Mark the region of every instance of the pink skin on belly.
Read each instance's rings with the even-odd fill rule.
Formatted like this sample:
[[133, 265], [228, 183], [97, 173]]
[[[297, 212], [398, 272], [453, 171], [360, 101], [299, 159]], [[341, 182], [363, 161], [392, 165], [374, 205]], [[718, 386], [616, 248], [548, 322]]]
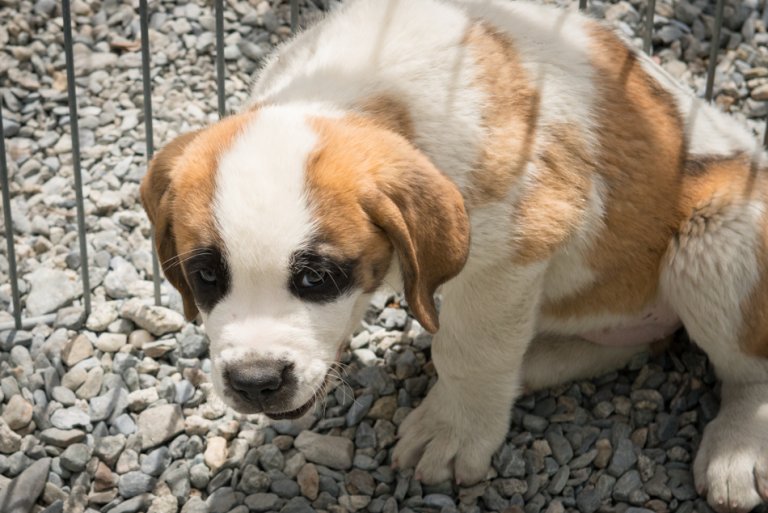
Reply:
[[588, 332], [581, 335], [584, 339], [597, 344], [609, 346], [626, 346], [650, 343], [666, 338], [682, 326], [680, 319], [672, 310], [667, 307], [657, 305], [645, 311], [635, 319], [630, 320], [621, 325]]

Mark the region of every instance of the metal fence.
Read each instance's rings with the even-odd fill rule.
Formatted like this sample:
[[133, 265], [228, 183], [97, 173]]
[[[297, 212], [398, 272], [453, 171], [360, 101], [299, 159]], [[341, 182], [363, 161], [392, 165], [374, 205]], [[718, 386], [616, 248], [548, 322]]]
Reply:
[[[83, 306], [87, 316], [91, 310], [91, 297], [88, 262], [79, 140], [79, 133], [73, 52], [72, 24], [69, 0], [62, 0], [62, 10], [65, 48], [67, 88], [77, 213], [77, 224], [81, 263], [80, 267], [83, 293]], [[50, 323], [55, 318], [54, 314], [39, 317], [23, 318], [21, 304], [16, 262], [9, 185], [9, 180], [2, 120], [2, 107], [0, 103], [0, 177], [7, 249], [14, 321], [10, 323], [0, 323], [0, 331], [27, 328], [40, 323]], [[147, 161], [152, 158], [154, 147], [153, 137], [148, 10], [147, 0], [139, 0], [144, 116]], [[219, 117], [225, 116], [225, 106], [224, 81], [225, 77], [223, 0], [214, 0], [215, 22], [217, 95]], [[705, 96], [707, 101], [711, 101], [712, 97], [724, 8], [724, 0], [716, 0], [714, 29], [708, 65]], [[650, 53], [656, 0], [648, 0], [646, 6], [644, 41], [643, 48], [646, 53]], [[161, 277], [154, 244], [152, 250], [152, 262], [155, 303], [159, 305], [161, 300]], [[290, 21], [292, 30], [297, 30], [299, 19], [299, 0], [290, 0]], [[579, 9], [587, 10], [587, 0], [579, 0]], [[764, 137], [764, 144], [768, 144], [768, 125]]]

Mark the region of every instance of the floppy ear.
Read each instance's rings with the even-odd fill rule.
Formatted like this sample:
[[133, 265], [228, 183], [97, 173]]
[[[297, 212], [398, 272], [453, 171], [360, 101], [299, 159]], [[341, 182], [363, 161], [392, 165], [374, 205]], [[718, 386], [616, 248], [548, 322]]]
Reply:
[[434, 293], [440, 285], [457, 275], [465, 264], [469, 251], [470, 231], [468, 218], [462, 197], [457, 187], [430, 163], [426, 157], [413, 150], [413, 158], [393, 168], [382, 170], [376, 180], [376, 186], [363, 193], [362, 205], [374, 224], [383, 229], [392, 243], [400, 262], [406, 298], [413, 314], [427, 331], [434, 333], [439, 329], [438, 315], [434, 300]]
[[176, 162], [183, 153], [188, 144], [193, 140], [198, 132], [190, 132], [176, 138], [155, 155], [149, 165], [148, 170], [140, 186], [140, 195], [142, 204], [150, 220], [154, 226], [154, 241], [157, 249], [158, 257], [166, 277], [171, 284], [179, 291], [182, 297], [185, 317], [191, 321], [197, 317], [198, 312], [190, 286], [185, 276], [181, 265], [177, 260], [178, 253], [173, 231], [173, 210], [172, 206], [174, 199], [171, 183]]

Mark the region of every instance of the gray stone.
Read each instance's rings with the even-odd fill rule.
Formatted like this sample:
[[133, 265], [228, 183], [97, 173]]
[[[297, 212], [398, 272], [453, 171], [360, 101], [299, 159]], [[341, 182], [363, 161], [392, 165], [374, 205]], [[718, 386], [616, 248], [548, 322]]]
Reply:
[[91, 419], [88, 414], [78, 407], [70, 407], [56, 410], [51, 417], [51, 424], [55, 427], [64, 430], [70, 430], [79, 427], [89, 427], [91, 423]]
[[558, 470], [551, 479], [547, 490], [551, 495], [556, 496], [560, 494], [565, 487], [570, 475], [570, 468], [566, 465], [559, 468]]
[[260, 447], [256, 450], [259, 457], [259, 462], [262, 468], [267, 471], [274, 470], [282, 471], [285, 464], [284, 458], [279, 448], [272, 444], [267, 444]]
[[105, 436], [98, 438], [94, 444], [94, 454], [109, 466], [113, 466], [118, 459], [126, 444], [126, 439], [124, 435], [115, 435], [113, 436]]
[[194, 334], [183, 336], [180, 341], [180, 351], [183, 358], [201, 358], [208, 350], [208, 342], [205, 336]]
[[90, 417], [92, 421], [97, 422], [109, 419], [114, 423], [114, 420], [123, 414], [128, 405], [128, 394], [124, 388], [114, 388], [103, 395], [91, 399], [89, 403], [90, 409]]
[[243, 471], [238, 488], [248, 494], [253, 494], [267, 491], [272, 481], [267, 473], [260, 470], [254, 465], [247, 465]]
[[346, 417], [346, 422], [347, 426], [352, 426], [356, 425], [364, 418], [371, 408], [375, 397], [371, 394], [366, 394], [359, 397], [353, 402], [348, 411]]
[[139, 415], [138, 424], [138, 432], [142, 437], [142, 450], [149, 449], [167, 441], [179, 434], [184, 430], [184, 419], [179, 405], [163, 405], [145, 410]]
[[85, 439], [86, 433], [80, 430], [63, 430], [56, 428], [50, 428], [41, 432], [39, 435], [40, 440], [45, 444], [63, 448], [65, 448], [74, 443], [77, 443]]
[[339, 498], [339, 504], [348, 510], [353, 512], [357, 511], [362, 510], [371, 502], [371, 497], [367, 496], [357, 495], [344, 495]]
[[147, 305], [136, 299], [132, 299], [125, 302], [120, 310], [120, 315], [132, 321], [142, 328], [156, 336], [160, 336], [172, 332], [179, 331], [185, 324], [184, 317], [179, 313], [164, 307], [154, 306]]
[[138, 513], [142, 511], [146, 511], [152, 502], [152, 494], [145, 493], [133, 497], [124, 501], [108, 511], [111, 513]]
[[2, 417], [9, 427], [14, 430], [18, 430], [28, 425], [32, 419], [33, 413], [33, 406], [20, 395], [16, 395], [11, 397], [4, 409]]
[[57, 4], [56, 0], [38, 0], [34, 5], [34, 9], [36, 13], [46, 16], [51, 17], [55, 15]]
[[159, 399], [158, 388], [151, 387], [137, 390], [128, 394], [128, 408], [132, 411], [139, 411], [144, 409], [148, 406], [158, 401]]
[[439, 509], [446, 508], [454, 508], [456, 505], [456, 501], [452, 498], [446, 495], [442, 494], [435, 494], [437, 493], [424, 496], [424, 505], [430, 508], [435, 508]]
[[[193, 465], [190, 469], [190, 481], [193, 487], [200, 489], [205, 489], [210, 481], [211, 475], [210, 469], [203, 463]], [[241, 478], [240, 484], [241, 490], [243, 485], [243, 478]]]
[[19, 475], [0, 490], [0, 509], [4, 513], [29, 513], [40, 496], [46, 484], [51, 463], [51, 458], [44, 458], [35, 462], [27, 468]]
[[370, 388], [375, 391], [381, 396], [390, 395], [394, 393], [395, 389], [395, 383], [382, 367], [363, 367], [354, 375], [354, 379], [363, 387]]
[[237, 503], [237, 498], [233, 489], [229, 487], [223, 487], [218, 489], [209, 495], [206, 501], [206, 504], [209, 510], [209, 513], [228, 513]]
[[66, 448], [60, 457], [62, 467], [72, 472], [82, 472], [91, 456], [91, 450], [87, 445], [80, 443], [75, 443]]
[[618, 501], [629, 501], [631, 492], [640, 489], [643, 485], [643, 484], [638, 471], [634, 470], [630, 470], [623, 475], [615, 484], [613, 490], [613, 498]]
[[565, 437], [553, 430], [549, 430], [545, 435], [546, 439], [550, 446], [554, 458], [560, 465], [564, 465], [570, 462], [573, 457], [573, 449], [568, 441]]
[[54, 323], [54, 327], [59, 328], [64, 328], [74, 330], [79, 330], [85, 322], [86, 318], [85, 310], [79, 306], [74, 306], [70, 307], [65, 307], [58, 310], [56, 316]]
[[150, 507], [147, 513], [178, 513], [178, 499], [172, 495], [162, 495], [154, 498]]
[[250, 495], [245, 498], [244, 503], [253, 513], [265, 513], [274, 510], [279, 502], [279, 498], [276, 494], [270, 493], [255, 493], [257, 494]]
[[177, 403], [182, 405], [186, 403], [193, 398], [195, 392], [195, 388], [188, 380], [183, 380], [175, 384], [175, 392], [174, 399]]
[[202, 498], [197, 496], [192, 496], [194, 497], [189, 498], [182, 508], [180, 513], [210, 513], [209, 509], [206, 503]]
[[154, 486], [156, 481], [153, 477], [138, 471], [133, 471], [123, 474], [120, 478], [118, 484], [118, 490], [120, 495], [125, 498], [131, 498], [151, 491]]
[[353, 442], [346, 438], [327, 435], [322, 435], [308, 431], [304, 431], [298, 436], [294, 442], [294, 446], [303, 453], [307, 460], [317, 464], [324, 465], [337, 470], [344, 470], [351, 467], [354, 450]]
[[[121, 257], [114, 257], [110, 263], [111, 270], [106, 275], [103, 283], [106, 293], [111, 297], [115, 299], [122, 299], [130, 296], [129, 285], [140, 280], [139, 274], [133, 266]], [[97, 208], [106, 213], [113, 211], [120, 207], [122, 201], [119, 195], [115, 194], [110, 191], [106, 191], [102, 193], [97, 201]]]
[[128, 436], [136, 431], [136, 425], [131, 416], [127, 414], [122, 414], [112, 421], [112, 425], [119, 433]]
[[543, 433], [547, 428], [549, 424], [548, 420], [542, 417], [535, 415], [529, 414], [524, 415], [522, 420], [522, 424], [525, 429], [534, 433]]
[[404, 309], [387, 307], [383, 309], [379, 316], [378, 321], [386, 330], [401, 329], [404, 327], [408, 317], [407, 313]]
[[609, 465], [606, 471], [612, 476], [617, 477], [621, 476], [635, 464], [637, 459], [632, 442], [627, 439], [619, 439], [618, 445], [614, 451]]
[[377, 439], [375, 431], [368, 422], [363, 422], [358, 427], [355, 434], [355, 446], [358, 448], [375, 448], [377, 444]]
[[255, 62], [259, 62], [266, 56], [267, 52], [260, 46], [244, 39], [238, 42], [238, 47], [241, 53], [247, 58]]
[[52, 398], [62, 404], [63, 406], [68, 407], [74, 405], [76, 401], [76, 396], [74, 392], [68, 388], [61, 386], [55, 386], [52, 391]]
[[127, 342], [127, 335], [120, 333], [101, 333], [95, 343], [96, 348], [104, 352], [118, 352]]
[[599, 492], [593, 488], [586, 488], [577, 495], [576, 504], [581, 513], [593, 513], [598, 510], [602, 502]]
[[419, 372], [420, 368], [419, 362], [414, 352], [410, 349], [405, 349], [397, 358], [395, 364], [395, 376], [399, 379], [406, 379], [415, 375]]
[[270, 491], [282, 498], [289, 499], [298, 496], [300, 492], [299, 485], [295, 481], [288, 479], [278, 479], [272, 481], [270, 485]]
[[67, 306], [82, 293], [75, 279], [63, 271], [52, 270], [45, 267], [41, 267], [26, 276], [26, 280], [30, 283], [31, 289], [26, 301], [26, 309], [29, 316], [38, 316], [54, 312], [58, 309]]
[[523, 450], [517, 449], [510, 445], [506, 445], [493, 457], [493, 462], [494, 466], [502, 477], [508, 478], [515, 477], [524, 477], [526, 472], [525, 467], [525, 461], [523, 457]]
[[161, 358], [169, 352], [174, 350], [178, 347], [174, 339], [162, 339], [156, 341], [143, 344], [143, 350], [146, 356], [153, 358]]
[[101, 367], [95, 367], [87, 373], [86, 379], [82, 385], [76, 390], [76, 396], [82, 399], [90, 399], [96, 397], [100, 392], [102, 387], [104, 372]]
[[172, 460], [169, 449], [166, 447], [159, 447], [148, 454], [141, 465], [141, 471], [148, 475], [157, 477], [169, 466]]
[[108, 326], [118, 318], [118, 313], [114, 303], [104, 303], [95, 305], [86, 322], [86, 327], [93, 331], [100, 332], [106, 330]]
[[347, 492], [352, 495], [373, 495], [375, 488], [375, 483], [373, 478], [370, 473], [359, 469], [354, 469], [345, 474], [345, 484]]

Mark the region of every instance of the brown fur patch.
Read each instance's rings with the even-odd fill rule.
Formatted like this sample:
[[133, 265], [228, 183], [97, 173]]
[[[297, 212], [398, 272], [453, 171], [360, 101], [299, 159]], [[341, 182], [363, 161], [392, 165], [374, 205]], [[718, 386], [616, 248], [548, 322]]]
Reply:
[[457, 188], [401, 136], [362, 117], [348, 116], [340, 120], [316, 119], [312, 123], [320, 138], [318, 149], [310, 158], [307, 165], [307, 181], [311, 206], [318, 224], [321, 240], [327, 243], [327, 250], [338, 252], [342, 258], [358, 261], [358, 279], [366, 291], [373, 291], [379, 285], [389, 266], [393, 251], [397, 253], [401, 266], [407, 300], [414, 314], [426, 329], [433, 332], [439, 328], [433, 295], [437, 287], [457, 274], [464, 265], [469, 250], [469, 225], [462, 198]]
[[371, 119], [378, 125], [383, 128], [390, 130], [402, 136], [411, 142], [414, 137], [414, 130], [412, 121], [409, 110], [406, 104], [396, 98], [394, 95], [383, 93], [368, 97], [361, 101], [355, 107], [360, 113]]
[[468, 193], [468, 206], [471, 208], [503, 199], [518, 181], [532, 155], [536, 122], [540, 98], [535, 87], [523, 66], [511, 40], [486, 23], [475, 23], [468, 31], [463, 41], [470, 51], [477, 66], [476, 86], [488, 96], [487, 108], [482, 113], [486, 137], [480, 161], [471, 177], [471, 187]]
[[181, 135], [168, 144], [153, 158], [140, 189], [142, 202], [155, 229], [155, 241], [160, 262], [169, 281], [182, 295], [186, 317], [190, 320], [197, 316], [197, 310], [189, 283], [180, 262], [189, 252], [200, 248], [221, 245], [214, 223], [212, 208], [215, 189], [215, 174], [220, 156], [232, 143], [245, 124], [253, 118], [253, 111], [227, 118], [205, 129]]
[[571, 296], [544, 304], [543, 311], [549, 316], [566, 317], [602, 313], [629, 313], [638, 311], [656, 298], [661, 261], [672, 235], [679, 225], [683, 216], [678, 204], [682, 184], [683, 164], [685, 157], [684, 127], [673, 98], [643, 71], [635, 55], [608, 29], [595, 23], [590, 27], [593, 44], [591, 54], [595, 72], [595, 84], [598, 89], [596, 110], [601, 114], [596, 129], [599, 151], [595, 166], [606, 187], [604, 229], [600, 232], [587, 261], [597, 277], [591, 286]]
[[[760, 279], [753, 291], [742, 306], [744, 318], [744, 328], [739, 339], [742, 348], [746, 354], [757, 357], [768, 358], [768, 216], [764, 215], [762, 221], [762, 230], [763, 234], [761, 247], [757, 257], [760, 264]], [[768, 191], [764, 191], [764, 197], [768, 198]]]
[[515, 233], [515, 264], [525, 265], [548, 258], [569, 240], [583, 221], [589, 204], [589, 197], [594, 164], [576, 127], [562, 125], [550, 128], [554, 142], [544, 146], [531, 161], [537, 168], [536, 182], [528, 187], [516, 208], [513, 221]]

